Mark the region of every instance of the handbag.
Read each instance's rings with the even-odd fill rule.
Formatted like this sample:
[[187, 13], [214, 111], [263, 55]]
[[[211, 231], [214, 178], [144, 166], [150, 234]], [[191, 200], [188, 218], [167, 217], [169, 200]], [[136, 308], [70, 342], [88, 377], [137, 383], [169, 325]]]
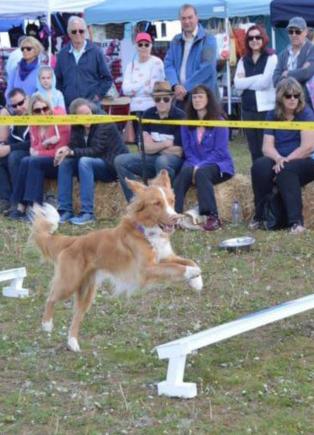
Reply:
[[126, 144], [132, 144], [136, 143], [135, 131], [134, 128], [133, 123], [130, 119], [129, 121], [127, 121], [123, 130], [123, 139]]
[[287, 227], [287, 222], [285, 210], [283, 202], [279, 192], [273, 192], [267, 195], [264, 204], [263, 213], [263, 217], [264, 225], [266, 230], [277, 230], [282, 229]]

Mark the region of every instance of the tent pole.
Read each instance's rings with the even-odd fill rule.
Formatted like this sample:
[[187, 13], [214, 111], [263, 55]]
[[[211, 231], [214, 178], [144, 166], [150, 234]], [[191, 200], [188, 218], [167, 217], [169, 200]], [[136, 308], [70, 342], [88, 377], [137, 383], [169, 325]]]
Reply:
[[276, 38], [275, 31], [274, 27], [271, 27], [271, 35], [272, 43], [272, 47], [275, 51], [276, 47]]
[[[228, 110], [228, 115], [231, 115], [232, 111], [231, 106], [231, 79], [230, 62], [230, 58], [228, 58], [226, 64], [227, 84], [227, 94], [228, 104], [227, 102]], [[225, 26], [226, 32], [229, 36], [229, 54], [230, 52], [230, 38], [229, 27], [230, 25], [228, 17], [225, 17]]]
[[49, 41], [48, 48], [48, 65], [51, 66], [52, 45], [52, 37], [51, 20], [51, 12], [48, 8], [47, 19], [47, 24], [49, 33], [48, 38], [48, 43]]

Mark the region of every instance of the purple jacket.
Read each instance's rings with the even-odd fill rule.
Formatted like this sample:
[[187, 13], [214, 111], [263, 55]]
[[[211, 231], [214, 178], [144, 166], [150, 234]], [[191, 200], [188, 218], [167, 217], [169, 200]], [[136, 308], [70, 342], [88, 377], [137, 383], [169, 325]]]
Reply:
[[226, 173], [232, 175], [234, 174], [234, 167], [231, 155], [228, 148], [228, 128], [220, 127], [206, 128], [201, 142], [199, 145], [197, 138], [197, 133], [196, 128], [192, 128], [181, 126], [181, 132], [182, 144], [184, 152], [184, 161], [183, 166], [187, 166], [200, 167], [212, 164], [216, 164], [219, 166], [221, 173]]

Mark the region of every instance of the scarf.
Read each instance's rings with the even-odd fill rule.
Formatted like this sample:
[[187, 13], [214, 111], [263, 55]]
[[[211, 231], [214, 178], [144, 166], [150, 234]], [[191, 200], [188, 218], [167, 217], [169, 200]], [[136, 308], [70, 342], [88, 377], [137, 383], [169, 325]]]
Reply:
[[37, 67], [38, 63], [38, 59], [36, 58], [35, 60], [30, 63], [27, 63], [23, 58], [19, 63], [19, 75], [21, 80], [24, 81], [31, 72]]

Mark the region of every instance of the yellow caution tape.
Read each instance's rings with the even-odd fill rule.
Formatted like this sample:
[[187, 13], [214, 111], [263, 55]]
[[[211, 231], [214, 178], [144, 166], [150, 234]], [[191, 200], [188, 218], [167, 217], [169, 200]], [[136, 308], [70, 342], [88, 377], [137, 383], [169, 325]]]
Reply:
[[92, 124], [109, 123], [124, 122], [130, 120], [135, 120], [138, 118], [135, 116], [128, 115], [123, 116], [117, 115], [56, 115], [58, 116], [50, 115], [41, 115], [37, 116], [31, 115], [23, 115], [21, 116], [0, 116], [0, 125], [21, 125], [25, 126], [52, 125], [77, 125]]
[[[39, 116], [29, 115], [21, 116], [0, 116], [0, 125], [21, 125], [26, 126], [51, 125], [77, 125], [92, 124], [125, 122], [131, 120], [139, 120], [138, 117], [131, 115], [62, 115], [52, 116], [41, 115]], [[244, 128], [265, 129], [302, 130], [314, 130], [314, 122], [277, 121], [245, 121], [223, 120], [168, 120], [142, 119], [142, 124], [181, 125], [191, 126], [214, 127]]]
[[269, 129], [297, 130], [314, 130], [314, 122], [305, 122], [283, 121], [247, 121], [219, 120], [164, 120], [146, 119], [142, 119], [142, 124], [158, 124], [179, 125], [209, 127], [219, 127], [240, 128]]

